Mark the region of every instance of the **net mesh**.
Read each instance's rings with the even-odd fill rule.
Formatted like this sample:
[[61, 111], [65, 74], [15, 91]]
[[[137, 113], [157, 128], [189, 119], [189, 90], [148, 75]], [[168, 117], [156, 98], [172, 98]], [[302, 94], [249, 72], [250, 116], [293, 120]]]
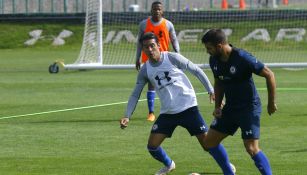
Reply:
[[[165, 17], [174, 23], [180, 45], [181, 53], [194, 62], [198, 64], [208, 63], [208, 57], [200, 40], [203, 34], [210, 28], [222, 28], [228, 36], [228, 41], [236, 47], [240, 47], [247, 50], [264, 62], [269, 63], [278, 63], [307, 62], [307, 41], [306, 36], [307, 22], [307, 11], [293, 10], [269, 10], [264, 11], [231, 11], [223, 12], [219, 11], [207, 12], [173, 12], [165, 13]], [[148, 13], [104, 13], [104, 51], [103, 55], [105, 59], [103, 64], [133, 64], [135, 60], [136, 45], [138, 28], [138, 23], [143, 19], [147, 18], [150, 14]]]
[[[197, 64], [208, 64], [209, 56], [201, 43], [201, 37], [209, 28], [222, 28], [228, 36], [228, 40], [233, 46], [245, 49], [250, 52], [263, 62], [268, 63], [307, 63], [307, 39], [306, 35], [307, 23], [307, 10], [285, 9], [271, 9], [241, 10], [231, 10], [217, 11], [213, 10], [209, 11], [195, 11], [165, 12], [164, 17], [170, 20], [174, 25], [180, 45], [181, 54]], [[150, 12], [103, 12], [103, 44], [98, 43], [100, 38], [98, 34], [102, 25], [98, 26], [97, 19], [99, 9], [97, 4], [100, 0], [88, 0], [88, 11], [86, 17], [86, 24], [83, 44], [77, 64], [84, 63], [102, 63], [96, 58], [101, 56], [99, 50], [103, 50], [103, 65], [135, 65], [135, 60], [137, 35], [140, 21], [150, 16]], [[106, 1], [102, 1], [102, 6], [105, 6]]]
[[74, 64], [102, 64], [102, 17], [101, 0], [88, 0], [87, 5], [87, 9], [84, 34], [82, 46], [80, 52], [78, 59], [76, 60]]

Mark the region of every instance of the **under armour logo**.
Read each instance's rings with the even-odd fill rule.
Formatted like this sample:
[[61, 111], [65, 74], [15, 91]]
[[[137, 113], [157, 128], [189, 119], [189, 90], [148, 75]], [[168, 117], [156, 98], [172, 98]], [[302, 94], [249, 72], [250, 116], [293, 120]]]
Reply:
[[157, 75], [155, 78], [155, 80], [159, 81], [158, 82], [159, 87], [161, 84], [161, 80], [162, 80], [166, 79], [168, 82], [172, 79], [169, 77], [169, 72], [164, 72], [164, 77], [161, 77], [161, 78]]
[[29, 34], [32, 38], [23, 43], [26, 45], [33, 45], [39, 40], [53, 40], [52, 44], [55, 45], [64, 45], [65, 43], [65, 42], [64, 38], [68, 38], [69, 37], [74, 33], [68, 30], [63, 30], [57, 35], [59, 36], [48, 35], [44, 36], [42, 35], [43, 31], [44, 30], [37, 29], [39, 30], [34, 30], [30, 32], [29, 33]]
[[245, 131], [246, 136], [247, 135], [252, 134], [252, 130], [248, 130], [250, 131]]
[[206, 129], [206, 126], [204, 125], [200, 127], [200, 131], [201, 129], [202, 131]]

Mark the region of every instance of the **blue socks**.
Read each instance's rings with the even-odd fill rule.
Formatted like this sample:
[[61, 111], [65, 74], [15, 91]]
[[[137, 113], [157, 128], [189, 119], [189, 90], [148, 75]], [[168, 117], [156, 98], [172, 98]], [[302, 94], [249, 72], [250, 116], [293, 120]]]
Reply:
[[[222, 168], [224, 175], [234, 175], [234, 173], [232, 171], [228, 157], [226, 151], [222, 145], [220, 143], [218, 146], [209, 149], [209, 152], [213, 157], [221, 168]], [[254, 161], [257, 168], [258, 168], [262, 175], [272, 175], [271, 167], [270, 166], [269, 161], [265, 155], [262, 151], [261, 151], [252, 157], [252, 158]]]
[[149, 113], [153, 113], [154, 111], [154, 103], [155, 95], [155, 91], [148, 91], [147, 94], [147, 101], [148, 105]]
[[259, 151], [257, 154], [252, 157], [252, 159], [253, 159], [256, 166], [258, 168], [262, 175], [272, 175], [271, 167], [270, 166], [269, 161], [265, 155], [262, 151]]
[[170, 158], [163, 149], [163, 148], [159, 146], [158, 148], [147, 146], [147, 148], [149, 152], [152, 156], [152, 157], [161, 162], [166, 166], [170, 166], [172, 161]]
[[228, 156], [224, 147], [220, 144], [218, 146], [211, 148], [208, 150], [211, 155], [216, 161], [222, 170], [224, 175], [234, 175], [234, 174], [230, 165], [230, 160], [229, 162]]

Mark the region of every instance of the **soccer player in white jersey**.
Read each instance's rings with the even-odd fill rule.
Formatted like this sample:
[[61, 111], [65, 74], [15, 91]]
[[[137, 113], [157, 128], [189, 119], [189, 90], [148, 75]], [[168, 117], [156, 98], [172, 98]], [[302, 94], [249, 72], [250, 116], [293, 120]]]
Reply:
[[[138, 39], [145, 33], [150, 32], [154, 33], [159, 39], [160, 46], [159, 51], [170, 51], [170, 45], [172, 45], [174, 52], [180, 53], [180, 49], [178, 40], [176, 36], [176, 32], [174, 26], [172, 22], [164, 18], [163, 17], [163, 10], [164, 8], [162, 2], [158, 1], [154, 1], [151, 6], [151, 16], [145, 19], [140, 22], [139, 26]], [[150, 82], [148, 83], [147, 100], [148, 108], [149, 112], [147, 118], [148, 121], [155, 121], [154, 109], [155, 91], [153, 86]], [[145, 63], [148, 59], [148, 57], [143, 51], [142, 53], [142, 48], [141, 43], [137, 42], [136, 59], [136, 69], [139, 70], [141, 65]]]
[[[175, 164], [160, 145], [161, 145], [165, 138], [171, 137], [173, 132], [177, 126], [181, 126], [187, 129], [191, 136], [196, 136], [196, 137], [203, 148], [206, 148], [206, 143], [204, 142], [208, 128], [199, 111], [195, 92], [192, 85], [183, 71], [187, 70], [198, 78], [208, 92], [210, 97], [211, 103], [214, 99], [214, 93], [213, 88], [209, 80], [203, 71], [197, 66], [180, 54], [172, 52], [161, 52], [159, 49], [159, 42], [156, 36], [153, 33], [149, 32], [141, 36], [140, 41], [142, 45], [142, 49], [149, 58], [149, 60], [144, 64], [139, 72], [135, 87], [129, 99], [125, 115], [120, 121], [120, 125], [122, 129], [127, 127], [132, 114], [134, 111], [143, 88], [149, 81], [153, 84], [161, 102], [160, 115], [153, 125], [148, 141], [147, 148], [152, 157], [164, 164], [164, 167], [157, 172], [156, 175], [161, 175], [166, 174], [175, 169]], [[223, 146], [219, 144], [218, 149], [214, 148], [207, 150], [217, 162], [225, 175], [233, 175], [234, 173], [225, 150]]]

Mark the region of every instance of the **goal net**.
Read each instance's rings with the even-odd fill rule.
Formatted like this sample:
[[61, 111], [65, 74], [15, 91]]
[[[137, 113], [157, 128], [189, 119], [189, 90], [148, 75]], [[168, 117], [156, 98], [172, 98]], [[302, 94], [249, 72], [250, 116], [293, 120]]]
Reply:
[[[250, 52], [260, 60], [270, 66], [281, 67], [298, 67], [307, 66], [307, 10], [287, 9], [249, 9], [241, 10], [237, 8], [225, 10], [202, 10], [202, 6], [207, 4], [199, 4], [197, 9], [187, 9], [183, 2], [193, 2], [193, 0], [187, 1], [180, 1], [183, 7], [173, 11], [172, 7], [168, 7], [169, 10], [165, 10], [164, 17], [170, 20], [174, 25], [180, 45], [180, 53], [201, 67], [208, 67], [209, 56], [201, 43], [201, 38], [206, 31], [211, 28], [222, 28], [228, 36], [228, 40], [233, 46], [245, 49]], [[86, 19], [83, 42], [79, 57], [75, 63], [63, 66], [68, 69], [83, 69], [118, 68], [134, 68], [136, 52], [136, 45], [139, 22], [150, 16], [150, 3], [146, 4], [148, 7], [140, 6], [139, 11], [114, 12], [110, 12], [110, 8], [106, 8], [110, 2], [105, 0], [87, 0], [87, 6]]]
[[102, 0], [88, 0], [87, 3], [86, 12], [85, 25], [82, 45], [78, 58], [73, 64], [64, 65], [64, 68], [69, 69], [95, 69], [103, 65], [103, 42], [102, 44], [103, 36], [102, 34], [103, 30], [103, 22], [102, 17], [103, 19], [102, 4]]

